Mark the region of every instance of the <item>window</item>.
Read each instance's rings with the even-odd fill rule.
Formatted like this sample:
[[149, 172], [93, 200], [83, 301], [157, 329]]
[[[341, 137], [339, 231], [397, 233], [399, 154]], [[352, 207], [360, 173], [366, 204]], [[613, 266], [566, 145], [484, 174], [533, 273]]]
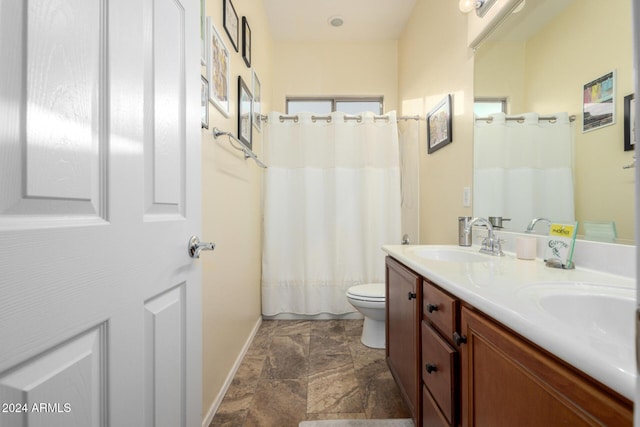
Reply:
[[296, 114], [302, 112], [308, 112], [316, 114], [327, 114], [334, 111], [339, 111], [351, 115], [360, 113], [366, 111], [372, 112], [379, 115], [383, 113], [383, 97], [377, 98], [287, 98], [286, 102], [287, 106], [287, 114]]
[[474, 104], [474, 114], [481, 117], [484, 117], [490, 114], [497, 113], [506, 113], [507, 102], [507, 98], [476, 98]]
[[319, 114], [327, 114], [333, 111], [333, 104], [332, 100], [308, 100], [297, 99], [293, 100], [287, 100], [287, 114], [296, 114], [302, 112], [309, 112]]

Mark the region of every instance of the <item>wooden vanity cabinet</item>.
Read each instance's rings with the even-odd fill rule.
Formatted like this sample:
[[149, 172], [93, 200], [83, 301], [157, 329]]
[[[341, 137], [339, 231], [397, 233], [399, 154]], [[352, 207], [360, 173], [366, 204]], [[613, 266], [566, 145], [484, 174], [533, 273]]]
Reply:
[[420, 359], [419, 350], [420, 346], [419, 339], [420, 312], [422, 296], [421, 277], [390, 257], [386, 257], [386, 322], [385, 326], [386, 342], [386, 359], [390, 370], [409, 408], [416, 427], [421, 418]]
[[461, 330], [466, 343], [460, 345], [461, 357], [461, 390], [462, 426], [573, 426], [632, 426], [632, 403], [587, 376], [469, 307], [463, 306], [461, 312]]
[[632, 427], [634, 403], [492, 319], [473, 307], [388, 256], [386, 266], [387, 315], [386, 319], [387, 363], [412, 414], [415, 426], [430, 427], [496, 427], [583, 426]]

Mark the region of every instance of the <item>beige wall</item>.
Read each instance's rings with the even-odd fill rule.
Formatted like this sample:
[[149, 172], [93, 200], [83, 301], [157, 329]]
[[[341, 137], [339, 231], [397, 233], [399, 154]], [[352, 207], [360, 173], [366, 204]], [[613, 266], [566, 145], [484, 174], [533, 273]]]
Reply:
[[273, 68], [273, 110], [282, 112], [286, 111], [285, 101], [287, 96], [384, 96], [384, 111], [397, 110], [397, 41], [364, 42], [307, 43], [303, 42], [276, 42], [274, 46]]
[[[513, 43], [484, 45], [478, 50], [476, 68], [476, 95], [505, 95], [505, 82], [524, 80], [522, 93], [512, 92], [513, 99], [524, 99], [524, 104], [520, 109], [515, 104], [510, 113], [534, 111], [544, 114], [566, 111], [577, 116], [575, 124], [575, 196], [577, 220], [615, 220], [620, 239], [632, 241], [634, 237], [634, 170], [623, 170], [622, 166], [632, 163], [633, 152], [623, 152], [623, 97], [633, 92], [630, 2], [624, 1], [609, 2], [605, 8], [598, 0], [576, 1], [538, 34], [527, 42], [520, 53], [513, 49]], [[582, 133], [582, 88], [584, 84], [612, 70], [616, 70], [616, 124], [586, 133]], [[494, 79], [488, 77], [492, 73], [499, 73]], [[520, 59], [523, 55], [525, 59], [524, 69]]]
[[498, 43], [486, 42], [475, 52], [474, 75], [474, 90], [475, 98], [507, 98], [507, 114], [514, 114], [526, 111], [525, 88], [525, 82], [526, 46], [524, 42], [502, 42]]
[[453, 99], [453, 142], [430, 155], [426, 152], [426, 123], [421, 122], [420, 160], [421, 164], [420, 183], [421, 198], [420, 213], [420, 243], [426, 244], [447, 243], [457, 243], [457, 216], [471, 215], [471, 208], [462, 206], [463, 187], [472, 187], [473, 74], [473, 52], [466, 47], [466, 16], [459, 12], [457, 2], [449, 0], [418, 0], [399, 42], [398, 49], [399, 89], [398, 94], [401, 114], [425, 116], [446, 94], [451, 94]]
[[[244, 63], [241, 53], [235, 52], [222, 25], [222, 1], [207, 0], [206, 15], [213, 17], [215, 25], [231, 53], [231, 116], [227, 119], [210, 103], [209, 130], [202, 129], [202, 195], [203, 240], [216, 242], [215, 252], [203, 254], [200, 261], [203, 267], [203, 409], [205, 417], [216, 400], [221, 398], [220, 393], [229, 374], [261, 315], [260, 283], [261, 271], [261, 188], [262, 172], [252, 160], [244, 160], [242, 153], [232, 148], [225, 138], [213, 139], [212, 128], [216, 127], [237, 134], [237, 78], [240, 74], [244, 81], [251, 87], [251, 71]], [[272, 64], [271, 58], [272, 44], [262, 0], [234, 0], [234, 5], [240, 20], [246, 15], [252, 31], [252, 64], [262, 84], [263, 112], [270, 109], [271, 74]], [[253, 150], [260, 156], [262, 149], [262, 133], [253, 130]]]

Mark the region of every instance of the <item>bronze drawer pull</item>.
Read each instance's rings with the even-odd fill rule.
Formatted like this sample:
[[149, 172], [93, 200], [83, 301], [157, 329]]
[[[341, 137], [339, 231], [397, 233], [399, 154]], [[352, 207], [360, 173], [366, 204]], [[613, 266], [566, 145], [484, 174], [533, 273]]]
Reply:
[[437, 366], [432, 364], [428, 363], [425, 366], [426, 371], [430, 374], [437, 371]]
[[454, 343], [458, 346], [467, 342], [467, 337], [463, 335], [461, 335], [457, 332], [454, 332], [453, 337]]

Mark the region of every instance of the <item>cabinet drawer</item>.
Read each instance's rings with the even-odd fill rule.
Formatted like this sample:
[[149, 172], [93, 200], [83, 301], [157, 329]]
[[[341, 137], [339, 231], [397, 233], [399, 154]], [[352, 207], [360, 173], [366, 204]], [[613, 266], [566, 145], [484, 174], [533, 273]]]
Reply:
[[451, 426], [444, 417], [429, 392], [423, 384], [423, 403], [422, 401], [423, 414], [422, 427], [449, 427]]
[[458, 330], [458, 326], [457, 317], [459, 301], [437, 288], [429, 282], [425, 280], [423, 283], [423, 315], [432, 323], [434, 327], [442, 333], [448, 340], [452, 340], [454, 332]]
[[422, 324], [422, 377], [423, 381], [442, 413], [450, 424], [454, 423], [455, 400], [456, 375], [455, 367], [457, 351], [447, 342], [429, 325], [423, 321]]

